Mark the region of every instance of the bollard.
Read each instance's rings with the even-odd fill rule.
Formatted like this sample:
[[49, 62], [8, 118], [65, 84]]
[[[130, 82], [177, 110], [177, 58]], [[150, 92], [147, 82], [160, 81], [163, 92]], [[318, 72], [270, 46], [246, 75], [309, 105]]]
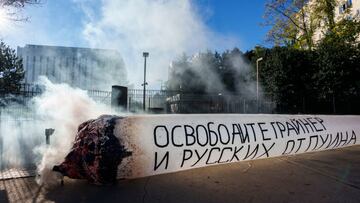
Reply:
[[123, 86], [112, 86], [111, 97], [111, 104], [112, 108], [117, 110], [120, 108], [123, 110], [127, 110], [128, 96], [128, 88]]
[[360, 125], [360, 116], [286, 115], [269, 115], [221, 114], [213, 115], [209, 114], [203, 115], [151, 115], [122, 117], [112, 116], [102, 116], [97, 119], [91, 120], [81, 124], [72, 149], [64, 162], [53, 169], [71, 178], [87, 179], [93, 183], [102, 184], [113, 182], [117, 179], [125, 179], [142, 177], [179, 171], [202, 167], [235, 162], [298, 154], [339, 148], [359, 144]]
[[55, 129], [49, 128], [50, 129], [45, 129], [46, 144], [49, 145], [50, 145], [50, 136], [54, 133]]

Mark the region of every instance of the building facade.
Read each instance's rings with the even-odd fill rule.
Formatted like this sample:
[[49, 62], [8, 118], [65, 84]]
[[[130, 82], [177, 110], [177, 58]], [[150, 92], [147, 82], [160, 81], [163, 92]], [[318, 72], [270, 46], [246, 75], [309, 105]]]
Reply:
[[125, 66], [120, 54], [120, 53], [114, 50], [96, 49], [54, 46], [32, 45], [25, 45], [27, 46], [17, 48], [17, 54], [19, 58], [22, 58], [25, 72], [24, 83], [37, 83], [40, 76], [46, 76], [51, 81], [55, 83], [66, 83], [73, 87], [76, 87], [87, 90], [110, 90], [112, 85], [126, 85], [127, 81], [127, 76]]
[[[335, 16], [335, 22], [339, 22], [340, 20], [344, 18], [353, 19], [360, 19], [360, 0], [338, 0], [338, 4], [337, 7], [334, 12]], [[315, 43], [319, 42], [324, 36], [325, 35], [323, 25], [324, 27], [324, 22], [320, 22], [319, 28], [315, 31], [313, 39]], [[317, 0], [311, 0], [309, 3], [310, 8], [312, 3], [313, 2]]]

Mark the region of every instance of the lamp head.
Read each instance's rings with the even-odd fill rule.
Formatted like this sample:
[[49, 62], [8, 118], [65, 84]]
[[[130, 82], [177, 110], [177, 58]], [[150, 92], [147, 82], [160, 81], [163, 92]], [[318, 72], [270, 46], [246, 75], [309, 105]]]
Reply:
[[259, 58], [258, 57], [257, 62], [259, 62], [263, 60], [263, 57]]

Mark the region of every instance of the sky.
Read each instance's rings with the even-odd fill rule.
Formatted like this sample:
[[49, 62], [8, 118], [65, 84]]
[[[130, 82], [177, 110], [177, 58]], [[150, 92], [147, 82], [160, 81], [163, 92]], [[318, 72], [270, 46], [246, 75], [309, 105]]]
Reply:
[[[151, 57], [149, 62], [153, 67], [168, 67], [171, 60], [184, 53], [191, 55], [201, 51], [222, 51], [236, 47], [243, 51], [251, 50], [257, 45], [266, 45], [264, 41], [268, 28], [261, 26], [263, 19], [265, 0], [124, 0], [43, 0], [42, 5], [29, 6], [21, 11], [22, 15], [29, 17], [29, 22], [5, 22], [1, 19], [2, 13], [0, 9], [0, 38], [14, 48], [28, 44], [99, 48], [118, 50], [124, 59], [128, 72], [131, 76], [129, 80], [135, 84], [141, 84], [142, 58], [142, 51], [149, 51]], [[161, 77], [150, 72], [149, 81], [165, 81], [166, 77]], [[167, 75], [166, 68], [156, 70]]]
[[243, 51], [249, 50], [253, 49], [255, 45], [265, 45], [265, 37], [267, 32], [269, 28], [261, 25], [264, 22], [263, 17], [265, 10], [265, 0], [221, 0], [223, 1], [215, 0], [203, 0], [199, 1], [202, 6], [210, 10], [210, 14], [208, 18], [207, 23], [211, 28], [217, 32], [221, 33], [230, 34], [239, 38], [240, 43], [237, 46]]
[[[82, 36], [82, 29], [87, 16], [78, 4], [82, 0], [45, 0], [41, 5], [33, 6], [28, 6], [22, 13], [30, 18], [28, 22], [21, 22], [13, 23], [7, 27], [0, 27], [0, 29], [8, 29], [11, 31], [4, 34], [0, 33], [1, 38], [13, 47], [20, 46], [27, 44], [41, 44], [85, 47], [89, 46]], [[263, 21], [264, 8], [265, 0], [194, 0], [198, 13], [203, 19], [206, 25], [213, 31], [217, 33], [229, 35], [238, 39], [238, 43], [233, 45], [244, 51], [250, 50], [256, 45], [263, 45], [265, 36], [268, 28], [260, 25]], [[92, 5], [95, 7], [100, 3], [93, 1]], [[90, 0], [85, 3], [89, 4]]]

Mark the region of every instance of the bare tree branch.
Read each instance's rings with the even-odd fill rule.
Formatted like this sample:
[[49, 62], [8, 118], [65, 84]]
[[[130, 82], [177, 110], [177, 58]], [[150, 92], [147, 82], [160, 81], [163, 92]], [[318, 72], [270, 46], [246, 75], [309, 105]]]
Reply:
[[314, 29], [313, 23], [308, 5], [309, 0], [268, 0], [266, 4], [266, 8], [264, 17], [267, 25], [272, 27], [272, 28], [266, 37], [274, 39], [268, 39], [269, 41], [284, 42], [281, 44], [293, 44], [297, 47], [305, 47], [311, 49], [313, 42], [312, 37]]
[[271, 8], [275, 11], [279, 13], [285, 17], [289, 20], [297, 27], [300, 29], [302, 29], [302, 27], [298, 25], [292, 17], [281, 10], [275, 7], [276, 6], [269, 5], [269, 8]]
[[40, 0], [0, 0], [0, 8], [6, 9], [6, 14], [5, 18], [8, 20], [10, 20], [16, 22], [20, 22], [29, 21], [29, 17], [20, 15], [21, 11], [26, 5], [31, 5], [40, 4], [44, 1]]
[[6, 6], [18, 8], [22, 8], [27, 4], [40, 4], [41, 2], [41, 0], [0, 0], [0, 4], [2, 7]]

